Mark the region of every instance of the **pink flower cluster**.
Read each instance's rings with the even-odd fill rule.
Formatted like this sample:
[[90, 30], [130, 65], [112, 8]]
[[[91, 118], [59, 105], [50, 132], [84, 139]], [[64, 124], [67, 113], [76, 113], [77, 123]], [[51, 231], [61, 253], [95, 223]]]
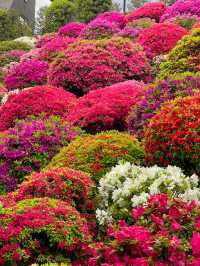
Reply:
[[68, 121], [73, 124], [81, 127], [90, 133], [94, 133], [107, 130], [116, 129], [121, 131], [126, 128], [126, 117], [132, 106], [140, 102], [142, 97], [144, 93], [144, 84], [140, 82], [135, 81], [127, 81], [122, 83], [118, 83], [106, 88], [95, 90], [90, 92], [86, 95], [78, 99], [77, 103], [70, 113], [68, 117]]
[[63, 26], [59, 29], [58, 34], [62, 36], [68, 36], [66, 37], [76, 38], [80, 35], [81, 31], [85, 30], [86, 24], [78, 22], [71, 22]]
[[117, 11], [110, 11], [102, 13], [97, 16], [97, 19], [108, 20], [106, 21], [114, 22], [118, 27], [122, 28], [124, 26], [124, 22], [125, 16], [121, 13]]
[[37, 40], [36, 44], [36, 48], [40, 48], [45, 44], [53, 39], [57, 36], [57, 33], [53, 33], [55, 32], [51, 33], [48, 33], [38, 37]]

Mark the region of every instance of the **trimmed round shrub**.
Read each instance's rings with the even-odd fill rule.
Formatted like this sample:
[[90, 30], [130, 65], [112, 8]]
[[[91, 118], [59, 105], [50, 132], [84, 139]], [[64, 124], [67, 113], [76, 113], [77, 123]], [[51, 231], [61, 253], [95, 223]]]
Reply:
[[182, 201], [177, 199], [171, 199], [164, 194], [160, 194], [156, 195], [152, 195], [148, 202], [147, 206], [143, 207], [135, 208], [132, 211], [132, 218], [127, 224], [124, 220], [120, 220], [117, 224], [110, 225], [107, 231], [106, 244], [103, 248], [101, 245], [98, 249], [93, 248], [94, 252], [90, 261], [95, 261], [96, 265], [130, 265], [134, 266], [138, 265], [143, 266], [148, 266], [151, 264], [157, 266], [165, 266], [172, 265], [180, 266], [182, 265], [195, 266], [199, 265], [199, 250], [200, 236], [199, 231], [200, 225], [200, 207], [194, 201], [190, 204], [186, 204]]
[[109, 21], [115, 23], [118, 27], [122, 28], [124, 26], [124, 22], [125, 16], [120, 12], [113, 10], [115, 11], [110, 11], [102, 13], [97, 16], [97, 19], [100, 19]]
[[196, 172], [198, 175], [200, 172], [200, 163], [199, 150], [200, 140], [199, 129], [200, 121], [199, 117], [200, 111], [200, 95], [199, 93], [191, 97], [179, 98], [166, 104], [152, 119], [145, 133], [145, 140], [146, 160], [148, 164], [153, 164], [164, 165], [171, 164], [179, 166], [187, 172], [190, 173]]
[[42, 46], [42, 47], [39, 52], [38, 57], [41, 60], [49, 62], [52, 62], [59, 53], [60, 52], [67, 48], [68, 48], [68, 46], [74, 42], [75, 42], [75, 39], [73, 38], [64, 37], [60, 36], [57, 36]]
[[19, 93], [11, 96], [5, 104], [0, 107], [0, 131], [8, 130], [7, 129], [14, 126], [17, 119], [23, 119], [31, 115], [38, 116], [42, 114], [47, 117], [52, 115], [65, 116], [72, 108], [76, 104], [76, 99], [74, 95], [59, 88], [48, 86], [38, 86], [22, 91]]
[[195, 15], [199, 17], [200, 17], [200, 0], [186, 0], [188, 1], [182, 0], [177, 0], [174, 4], [168, 7], [167, 8], [164, 13], [162, 17], [161, 16], [161, 21], [163, 21], [167, 19], [181, 15], [187, 15], [185, 14], [192, 16], [190, 15]]
[[27, 51], [31, 49], [31, 48], [32, 47], [27, 44], [23, 42], [15, 41], [0, 41], [0, 54], [3, 54], [10, 51], [14, 50], [18, 50]]
[[149, 28], [142, 31], [136, 41], [144, 48], [148, 57], [152, 58], [158, 55], [167, 53], [173, 48], [174, 48], [177, 43], [183, 36], [187, 34], [187, 31], [182, 27], [181, 26], [170, 23], [162, 23], [154, 25], [153, 26]]
[[44, 46], [43, 45], [47, 44], [48, 42], [57, 37], [57, 33], [53, 32], [51, 33], [47, 33], [43, 35], [37, 37], [36, 48], [40, 48]]
[[58, 153], [63, 146], [67, 146], [69, 142], [75, 138], [81, 132], [78, 129], [70, 127], [68, 124], [63, 122], [59, 117], [51, 117], [47, 119], [33, 120], [31, 118], [25, 121], [18, 121], [13, 129], [10, 129], [0, 136], [0, 190], [1, 194], [7, 191], [12, 191], [16, 188], [17, 184], [22, 182], [27, 174], [28, 175], [34, 171], [38, 171], [48, 165], [50, 160]]
[[96, 212], [96, 216], [99, 224], [103, 225], [120, 219], [131, 220], [131, 211], [133, 207], [138, 207], [147, 205], [148, 200], [150, 199], [151, 195], [165, 193], [170, 197], [182, 199], [185, 202], [190, 202], [195, 199], [200, 204], [200, 192], [198, 186], [198, 175], [193, 175], [189, 177], [184, 175], [181, 169], [177, 167], [169, 166], [166, 168], [162, 168], [157, 166], [149, 167], [143, 167], [132, 165], [129, 163], [124, 163], [112, 168], [112, 170], [100, 179], [99, 194], [100, 200], [99, 207]]
[[141, 47], [137, 44], [133, 44], [130, 40], [121, 38], [115, 38], [110, 40], [88, 41], [81, 41], [71, 45], [62, 55], [60, 55], [50, 67], [49, 76], [49, 83], [56, 86], [60, 86], [70, 91], [79, 96], [81, 96], [91, 90], [111, 85], [120, 82], [131, 79], [141, 80], [149, 77], [151, 68]]
[[143, 150], [142, 146], [135, 137], [130, 135], [127, 133], [120, 133], [116, 131], [110, 131], [91, 136], [91, 135], [79, 137], [75, 140], [71, 142], [69, 146], [62, 149], [59, 154], [54, 157], [50, 165], [50, 166], [61, 167], [69, 167], [74, 169], [83, 171], [91, 175], [91, 177], [94, 181], [98, 182], [100, 177], [101, 177], [121, 160], [124, 160], [136, 163], [137, 164], [141, 163], [143, 159]]
[[186, 73], [180, 77], [176, 76], [174, 78], [160, 81], [152, 85], [148, 86], [145, 90], [143, 100], [135, 106], [134, 105], [127, 119], [128, 131], [140, 138], [144, 138], [144, 131], [147, 126], [151, 120], [152, 117], [158, 112], [160, 108], [164, 103], [177, 97], [191, 96], [200, 91], [200, 76], [192, 76]]
[[15, 65], [9, 69], [7, 74], [5, 75], [4, 82], [7, 89], [10, 90], [21, 89], [38, 85], [42, 85], [46, 83], [47, 81], [47, 77], [48, 65], [46, 62], [36, 59], [31, 59], [33, 60], [29, 60], [21, 62]]
[[85, 29], [86, 25], [85, 23], [75, 22], [71, 22], [61, 27], [60, 28], [58, 32], [59, 35], [72, 38], [77, 38], [84, 29]]
[[189, 15], [185, 14], [187, 15], [179, 15], [175, 17], [173, 17], [165, 21], [166, 22], [167, 22], [180, 25], [180, 26], [185, 28], [187, 30], [191, 30], [194, 26], [195, 24], [199, 22], [200, 18], [194, 15], [192, 16], [193, 15]]
[[200, 58], [199, 54], [200, 36], [200, 29], [195, 29], [197, 30], [192, 31], [192, 34], [186, 36], [182, 38], [182, 39], [169, 54], [167, 60], [163, 63], [161, 64], [160, 69], [160, 73], [159, 73], [157, 78], [159, 79], [163, 79], [167, 78], [172, 75], [189, 71], [193, 73], [199, 72]]
[[74, 208], [64, 202], [58, 200], [46, 198], [35, 198], [21, 201], [11, 208], [1, 208], [1, 218], [0, 223], [1, 233], [0, 256], [0, 265], [12, 265], [16, 264], [21, 265], [30, 265], [33, 263], [45, 263], [53, 261], [58, 262], [70, 262], [79, 255], [82, 246], [89, 238], [86, 222]]
[[120, 30], [118, 26], [115, 23], [104, 19], [98, 18], [89, 23], [81, 33], [80, 37], [84, 39], [94, 40], [95, 39], [101, 39], [110, 38]]
[[84, 96], [78, 99], [77, 103], [72, 111], [70, 112], [67, 120], [71, 123], [84, 129], [89, 133], [95, 133], [107, 130], [114, 129], [122, 131], [126, 129], [126, 117], [132, 107], [140, 102], [144, 93], [144, 84], [136, 81], [127, 81], [122, 83], [118, 83], [111, 86], [96, 90], [90, 92]]
[[0, 67], [6, 66], [7, 65], [11, 63], [12, 62], [19, 62], [21, 57], [22, 56], [27, 52], [20, 50], [13, 50], [11, 51], [4, 53], [6, 54], [1, 54], [0, 57]]
[[83, 212], [88, 207], [90, 194], [92, 194], [93, 184], [89, 176], [84, 173], [85, 172], [75, 170], [68, 168], [53, 168], [53, 169], [45, 171], [38, 173], [34, 173], [30, 176], [26, 178], [24, 182], [20, 185], [18, 190], [13, 193], [9, 193], [6, 195], [1, 197], [0, 199], [4, 206], [10, 205], [11, 201], [7, 199], [13, 199], [13, 202], [17, 202], [25, 199], [32, 198], [39, 198], [48, 197], [58, 199], [67, 202], [78, 210]]
[[157, 22], [159, 22], [160, 18], [164, 13], [166, 8], [165, 4], [161, 2], [154, 2], [152, 3], [148, 3], [134, 10], [129, 14], [126, 17], [126, 23], [127, 23], [140, 18], [149, 18], [153, 19]]

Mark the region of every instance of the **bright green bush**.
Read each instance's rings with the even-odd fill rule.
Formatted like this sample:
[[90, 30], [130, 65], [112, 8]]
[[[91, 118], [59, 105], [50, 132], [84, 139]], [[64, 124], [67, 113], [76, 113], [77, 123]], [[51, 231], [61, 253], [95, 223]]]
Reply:
[[79, 137], [73, 141], [71, 143], [68, 147], [63, 148], [58, 155], [54, 157], [50, 165], [59, 167], [66, 166], [77, 170], [81, 170], [91, 175], [92, 179], [98, 182], [100, 178], [121, 160], [123, 160], [137, 164], [141, 163], [143, 159], [143, 150], [142, 146], [138, 140], [133, 136], [132, 136], [127, 133], [121, 133], [117, 131], [108, 131], [95, 135], [90, 135]]
[[160, 72], [158, 75], [158, 79], [164, 79], [172, 75], [182, 73], [188, 71], [192, 73], [197, 73], [200, 69], [199, 64], [200, 66], [200, 53], [199, 49], [200, 45], [200, 29], [197, 29], [193, 31], [191, 35], [188, 35], [182, 38], [171, 52], [169, 53], [168, 58], [165, 62], [161, 64], [160, 68]]
[[5, 53], [9, 51], [16, 50], [18, 50], [27, 51], [31, 49], [31, 47], [27, 44], [23, 42], [15, 41], [0, 41], [0, 55]]

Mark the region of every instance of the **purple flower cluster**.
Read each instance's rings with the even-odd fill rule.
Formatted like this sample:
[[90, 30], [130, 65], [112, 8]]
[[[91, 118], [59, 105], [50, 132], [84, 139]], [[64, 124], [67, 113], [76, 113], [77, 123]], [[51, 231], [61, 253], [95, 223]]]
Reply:
[[29, 119], [27, 120], [18, 121], [15, 127], [5, 132], [0, 138], [0, 193], [7, 191], [12, 191], [16, 188], [17, 184], [22, 182], [25, 176], [35, 171], [37, 171], [45, 167], [54, 156], [63, 146], [65, 146], [79, 134], [80, 130], [76, 128], [71, 128], [68, 124], [63, 122], [60, 118], [53, 116], [49, 118], [38, 120]]
[[5, 85], [8, 90], [21, 89], [28, 87], [31, 87], [37, 85], [42, 85], [46, 83], [47, 78], [48, 64], [45, 62], [36, 59], [32, 59], [32, 60], [25, 61], [15, 65], [10, 69], [4, 79]]
[[134, 41], [137, 36], [138, 38], [138, 36], [140, 32], [140, 30], [136, 28], [131, 28], [133, 27], [126, 26], [125, 28], [120, 31], [117, 35], [118, 36], [122, 37], [129, 38]]
[[115, 24], [121, 28], [125, 25], [124, 24], [125, 16], [121, 13], [117, 11], [110, 11], [102, 13], [101, 14], [97, 16], [97, 20], [98, 19], [106, 20], [110, 22], [114, 22]]
[[178, 16], [183, 15], [195, 15], [199, 17], [200, 17], [200, 0], [177, 0], [173, 5], [168, 7], [165, 11], [162, 17], [161, 18], [161, 22], [165, 21], [167, 19]]
[[63, 26], [59, 29], [58, 34], [64, 36], [75, 38], [77, 38], [81, 32], [82, 31], [85, 29], [86, 25], [84, 23], [76, 22], [71, 22]]
[[167, 80], [160, 81], [154, 85], [149, 86], [145, 92], [144, 97], [141, 103], [132, 109], [127, 119], [128, 129], [132, 134], [136, 135], [140, 138], [143, 138], [145, 129], [151, 119], [157, 112], [164, 103], [175, 98], [180, 96], [182, 97], [194, 94], [200, 90], [200, 76], [187, 76], [181, 79]]
[[111, 22], [107, 20], [99, 18], [97, 18], [89, 23], [85, 29], [84, 29], [80, 35], [81, 38], [93, 40], [91, 39], [100, 39], [109, 38], [113, 36], [114, 34], [118, 33], [120, 29], [119, 28], [114, 22]]

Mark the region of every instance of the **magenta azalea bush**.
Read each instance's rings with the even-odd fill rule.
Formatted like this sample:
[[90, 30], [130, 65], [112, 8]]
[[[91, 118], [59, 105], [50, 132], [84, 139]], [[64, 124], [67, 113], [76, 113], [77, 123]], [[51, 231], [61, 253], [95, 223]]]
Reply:
[[126, 26], [125, 28], [119, 31], [116, 35], [117, 36], [126, 38], [130, 38], [133, 42], [134, 40], [135, 42], [136, 36], [137, 38], [140, 32], [140, 30], [136, 28], [131, 28], [133, 27]]
[[109, 12], [105, 12], [98, 15], [97, 18], [98, 19], [106, 20], [114, 23], [119, 27], [122, 28], [124, 26], [124, 22], [125, 18], [124, 14], [121, 13], [117, 11], [107, 11]]
[[67, 37], [76, 38], [80, 35], [81, 32], [85, 29], [86, 25], [86, 24], [78, 22], [71, 22], [61, 27], [60, 28], [58, 32], [59, 35]]
[[28, 87], [31, 87], [37, 85], [42, 85], [46, 83], [47, 79], [48, 64], [47, 63], [37, 59], [33, 59], [31, 60], [25, 61], [15, 65], [9, 70], [4, 79], [5, 85], [8, 90], [21, 89]]
[[57, 35], [57, 34], [53, 32], [54, 33], [47, 33], [41, 36], [38, 36], [36, 44], [36, 48], [40, 48], [48, 42], [55, 38]]

